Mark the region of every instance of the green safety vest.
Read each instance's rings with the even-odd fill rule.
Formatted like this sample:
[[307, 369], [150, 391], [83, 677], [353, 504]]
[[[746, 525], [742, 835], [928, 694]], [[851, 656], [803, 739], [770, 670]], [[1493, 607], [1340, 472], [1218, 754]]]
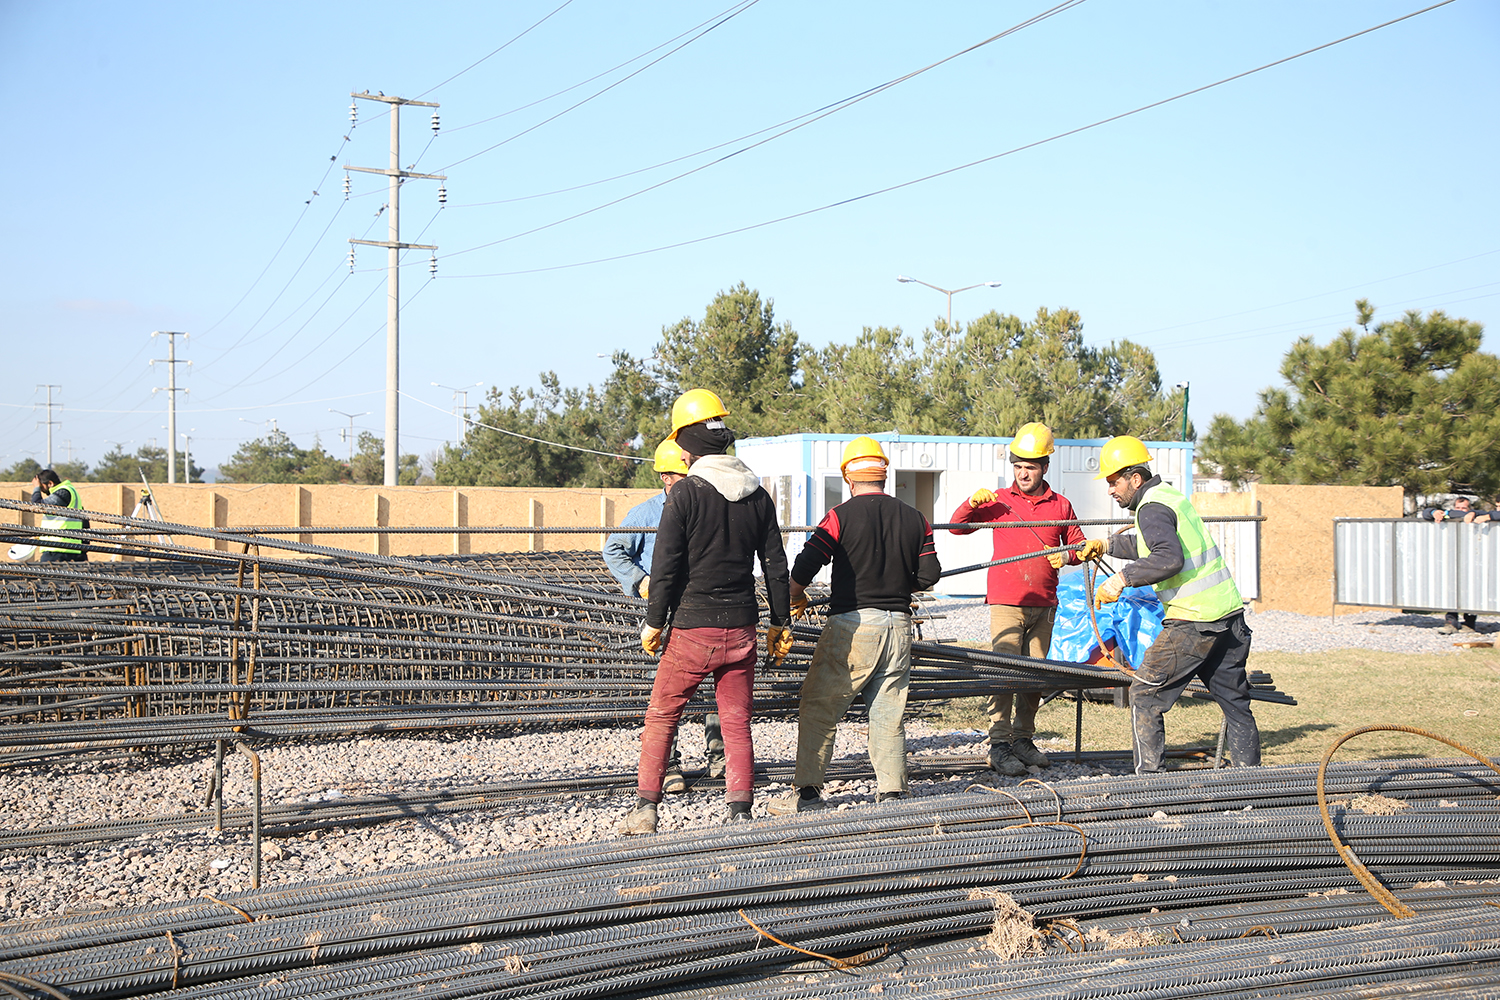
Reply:
[[[41, 551], [57, 551], [71, 553], [79, 552], [79, 540], [54, 536], [42, 536], [41, 541]], [[82, 530], [83, 520], [59, 515], [45, 515], [41, 522], [41, 527], [73, 531]], [[71, 499], [69, 509], [76, 510], [81, 509], [82, 505], [78, 490], [68, 479], [58, 484], [51, 492], [66, 488], [69, 492]], [[64, 543], [67, 547], [46, 544], [47, 542]]]
[[1243, 601], [1224, 558], [1188, 498], [1180, 491], [1163, 483], [1146, 490], [1136, 507], [1136, 534], [1138, 555], [1145, 558], [1150, 551], [1140, 530], [1139, 509], [1147, 503], [1158, 503], [1169, 507], [1176, 515], [1178, 541], [1183, 551], [1184, 565], [1177, 574], [1153, 585], [1165, 609], [1165, 617], [1195, 621], [1215, 621], [1243, 608]]

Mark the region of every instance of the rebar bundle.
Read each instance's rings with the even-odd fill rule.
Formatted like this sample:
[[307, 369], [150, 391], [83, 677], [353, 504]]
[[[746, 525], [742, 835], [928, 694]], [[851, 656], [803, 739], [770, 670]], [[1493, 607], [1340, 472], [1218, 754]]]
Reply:
[[[1447, 989], [1478, 997], [1500, 985], [1500, 843], [1495, 772], [1470, 762], [1395, 762], [1329, 766], [1325, 785], [1339, 833], [1369, 868], [1417, 910], [1413, 918], [1382, 917], [1329, 840], [1318, 813], [1314, 767], [1251, 768], [1100, 780], [1058, 792], [1045, 786], [908, 800], [851, 811], [736, 824], [717, 835], [696, 831], [405, 869], [328, 883], [13, 923], [0, 936], [0, 980], [21, 996], [325, 997], [864, 996], [889, 991], [934, 996], [1149, 996], [1356, 995], [1420, 995]], [[1390, 815], [1359, 812], [1352, 798], [1373, 789], [1406, 805]], [[1004, 948], [1002, 931], [1016, 932], [1019, 947]]]

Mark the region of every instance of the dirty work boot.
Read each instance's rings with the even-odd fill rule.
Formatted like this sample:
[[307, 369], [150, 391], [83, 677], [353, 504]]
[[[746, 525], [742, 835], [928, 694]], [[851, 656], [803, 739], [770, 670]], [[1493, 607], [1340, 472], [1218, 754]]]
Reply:
[[741, 801], [730, 801], [728, 805], [727, 823], [731, 824], [741, 821], [748, 821], [752, 819], [751, 811], [753, 803]]
[[1440, 635], [1450, 635], [1455, 634], [1458, 630], [1457, 624], [1447, 622], [1436, 629], [1436, 633]]
[[676, 794], [687, 792], [687, 785], [685, 779], [678, 766], [671, 762], [663, 776], [662, 787], [663, 793]]
[[822, 809], [826, 807], [819, 788], [814, 786], [809, 786], [798, 789], [797, 793], [771, 800], [768, 804], [768, 812], [773, 815], [787, 815], [799, 812]]
[[905, 797], [905, 793], [900, 791], [889, 791], [887, 792], [879, 792], [876, 797], [876, 803], [882, 803], [900, 799]]
[[1014, 777], [1019, 777], [1028, 773], [1026, 764], [1014, 754], [1010, 745], [1005, 743], [997, 743], [991, 745], [989, 753], [989, 765], [997, 774]]
[[1047, 768], [1050, 762], [1048, 757], [1036, 747], [1032, 739], [1027, 737], [1015, 740], [1011, 743], [1010, 748], [1014, 756], [1024, 764], [1029, 767], [1033, 766], [1041, 768]]
[[707, 751], [707, 776], [715, 779], [724, 777], [726, 769], [726, 754], [721, 732], [720, 722], [718, 714], [709, 714], [705, 716], [705, 740]]
[[646, 834], [655, 833], [657, 826], [657, 804], [646, 799], [638, 797], [636, 804], [620, 823], [619, 832], [626, 835]]

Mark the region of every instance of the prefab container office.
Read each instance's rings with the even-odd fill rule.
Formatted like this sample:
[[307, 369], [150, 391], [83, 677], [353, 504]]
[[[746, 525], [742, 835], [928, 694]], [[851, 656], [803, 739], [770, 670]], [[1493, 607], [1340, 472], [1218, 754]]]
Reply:
[[[893, 469], [886, 489], [924, 513], [931, 523], [947, 523], [957, 506], [978, 489], [1009, 485], [1013, 479], [1007, 448], [1012, 438], [904, 435], [894, 432], [870, 435], [882, 443]], [[735, 444], [736, 454], [754, 471], [776, 502], [780, 523], [787, 525], [816, 525], [828, 510], [850, 496], [839, 469], [843, 448], [855, 435], [797, 434], [775, 437], [742, 439]], [[1107, 495], [1104, 481], [1096, 479], [1103, 440], [1059, 440], [1046, 477], [1051, 486], [1070, 500], [1080, 520], [1127, 517]], [[936, 550], [944, 567], [953, 568], [987, 561], [993, 555], [989, 528], [961, 537], [945, 530], [936, 532]], [[1166, 482], [1190, 494], [1193, 448], [1189, 442], [1147, 442], [1152, 470]], [[953, 596], [983, 595], [986, 575], [982, 570], [944, 578], [934, 590]], [[786, 537], [789, 558], [794, 558], [808, 536], [800, 532]], [[1110, 529], [1100, 526], [1084, 528], [1086, 537], [1104, 538]]]

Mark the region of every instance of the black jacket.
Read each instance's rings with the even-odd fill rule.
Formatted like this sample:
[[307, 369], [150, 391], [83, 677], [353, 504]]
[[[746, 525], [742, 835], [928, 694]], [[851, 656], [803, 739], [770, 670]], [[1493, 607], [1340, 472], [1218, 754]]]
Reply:
[[805, 587], [826, 563], [833, 561], [830, 615], [862, 609], [872, 609], [909, 613], [911, 593], [931, 587], [939, 578], [941, 567], [935, 552], [931, 526], [918, 510], [882, 492], [858, 494], [830, 510], [799, 554], [791, 576]]
[[758, 556], [765, 579], [772, 625], [784, 625], [790, 622], [790, 598], [786, 557], [772, 500], [749, 469], [734, 456], [714, 455], [695, 460], [690, 475], [675, 485], [668, 494], [657, 534], [650, 575], [651, 581], [646, 621], [651, 627], [663, 628], [670, 613], [676, 628], [753, 626], [759, 621], [759, 603], [755, 592], [754, 561]]

